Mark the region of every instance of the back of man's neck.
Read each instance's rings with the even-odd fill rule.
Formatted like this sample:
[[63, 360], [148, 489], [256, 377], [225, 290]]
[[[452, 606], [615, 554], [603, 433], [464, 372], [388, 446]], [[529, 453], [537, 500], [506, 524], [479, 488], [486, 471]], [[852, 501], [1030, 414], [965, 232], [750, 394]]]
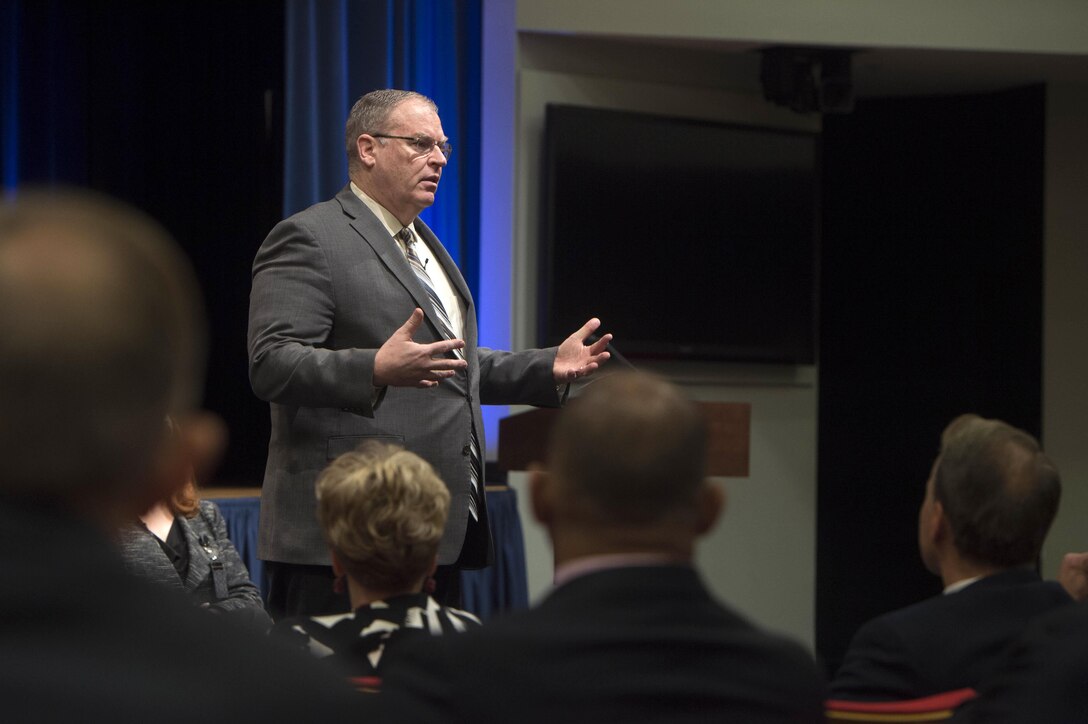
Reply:
[[966, 560], [961, 557], [957, 557], [942, 563], [940, 571], [943, 587], [946, 589], [964, 581], [983, 578], [1008, 570], [1003, 567], [987, 564], [976, 563]]

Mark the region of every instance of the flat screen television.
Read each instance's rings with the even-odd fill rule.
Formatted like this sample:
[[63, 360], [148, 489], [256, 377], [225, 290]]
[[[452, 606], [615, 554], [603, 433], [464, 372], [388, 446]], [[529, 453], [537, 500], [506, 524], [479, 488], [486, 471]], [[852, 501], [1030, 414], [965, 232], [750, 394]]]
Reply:
[[811, 364], [815, 358], [817, 255], [817, 135], [810, 133], [565, 105], [549, 105], [546, 110], [544, 182], [539, 277], [538, 341], [543, 345], [556, 345], [591, 316], [600, 316], [604, 330], [614, 332], [616, 348], [627, 357]]

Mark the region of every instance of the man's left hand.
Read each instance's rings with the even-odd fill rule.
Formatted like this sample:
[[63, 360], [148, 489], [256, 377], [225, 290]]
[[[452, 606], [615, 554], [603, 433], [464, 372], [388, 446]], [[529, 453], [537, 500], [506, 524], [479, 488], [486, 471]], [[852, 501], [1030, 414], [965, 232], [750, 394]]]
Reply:
[[609, 359], [610, 354], [606, 349], [613, 336], [609, 333], [601, 336], [589, 346], [584, 341], [600, 327], [600, 319], [592, 318], [578, 330], [563, 341], [558, 349], [553, 366], [554, 378], [557, 384], [564, 384], [591, 375], [602, 364]]

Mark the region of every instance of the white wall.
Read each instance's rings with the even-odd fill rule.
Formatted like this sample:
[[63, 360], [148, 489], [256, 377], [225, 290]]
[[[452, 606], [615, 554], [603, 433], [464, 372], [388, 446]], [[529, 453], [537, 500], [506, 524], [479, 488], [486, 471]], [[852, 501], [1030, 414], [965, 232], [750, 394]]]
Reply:
[[1088, 191], [1088, 87], [1052, 87], [1047, 90], [1045, 201], [1045, 248], [1043, 445], [1063, 475], [1063, 494], [1059, 513], [1044, 550], [1044, 572], [1055, 575], [1063, 552], [1088, 550]]
[[[815, 546], [816, 382], [813, 367], [773, 367], [765, 369], [688, 364], [653, 367], [654, 371], [670, 376], [695, 400], [746, 402], [752, 407], [749, 477], [745, 478], [719, 478], [714, 481], [725, 489], [727, 504], [721, 521], [699, 546], [696, 562], [709, 587], [718, 596], [761, 625], [790, 634], [812, 648], [814, 635]], [[536, 599], [551, 585], [552, 551], [544, 531], [533, 521], [523, 474], [513, 474], [509, 483], [517, 490], [526, 543], [531, 598]]]
[[[1088, 53], [1088, 3], [1081, 0], [625, 0], [485, 0], [485, 13], [499, 7], [506, 18], [516, 5], [517, 59], [503, 70], [517, 78], [516, 97], [516, 139], [510, 152], [515, 168], [512, 277], [512, 340], [515, 348], [531, 347], [536, 286], [535, 260], [543, 107], [549, 101], [681, 114], [770, 125], [812, 124], [816, 122], [770, 106], [732, 82], [738, 66], [714, 67], [720, 53], [766, 43], [1038, 53]], [[698, 562], [713, 589], [761, 624], [790, 633], [812, 646], [814, 614], [817, 372], [812, 368], [750, 369], [722, 365], [668, 369], [695, 398], [746, 401], [753, 405], [750, 478], [724, 480], [731, 502], [723, 521], [704, 544]], [[1053, 574], [1064, 550], [1088, 550], [1088, 385], [1081, 380], [1088, 347], [1088, 197], [1088, 89], [1052, 88], [1048, 93], [1046, 204], [1046, 273], [1043, 443], [1062, 469], [1065, 487], [1062, 509], [1045, 552], [1045, 570]], [[525, 504], [523, 476], [513, 474], [510, 483], [519, 490], [529, 558], [531, 594], [536, 597], [550, 582], [551, 551]], [[705, 46], [666, 47], [637, 45], [645, 37], [708, 41]], [[599, 46], [579, 42], [586, 37], [601, 39]]]
[[[704, 365], [669, 366], [660, 370], [684, 386], [694, 399], [745, 402], [752, 404], [752, 441], [749, 478], [722, 480], [731, 503], [724, 520], [701, 545], [697, 561], [713, 592], [764, 626], [789, 633], [812, 648], [814, 639], [816, 460], [816, 401], [815, 370], [811, 367]], [[535, 327], [536, 274], [543, 125], [546, 103], [553, 102], [642, 111], [789, 128], [818, 129], [818, 120], [776, 107], [753, 95], [676, 83], [650, 82], [572, 72], [570, 58], [549, 58], [548, 39], [532, 38], [531, 57], [521, 54], [518, 88], [518, 134], [514, 272], [515, 346], [533, 346], [531, 332]], [[531, 596], [536, 597], [550, 584], [552, 565], [550, 545], [524, 509]], [[638, 62], [638, 46], [611, 48], [612, 58], [593, 58], [593, 63], [627, 68]], [[602, 209], [602, 213], [635, 213], [643, 201], [635, 192], [629, 209]], [[525, 490], [516, 477], [513, 483], [525, 504]], [[554, 49], [562, 54], [570, 47], [559, 39]], [[687, 80], [692, 75], [678, 67], [674, 71]], [[564, 71], [540, 70], [561, 64]], [[711, 316], [719, 311], [708, 306], [706, 313]]]
[[761, 43], [882, 47], [940, 48], [985, 51], [1056, 53], [1083, 53], [1088, 45], [1088, 3], [1080, 0], [518, 0], [517, 25], [521, 32], [578, 33], [608, 37], [647, 37], [722, 40], [737, 43]]

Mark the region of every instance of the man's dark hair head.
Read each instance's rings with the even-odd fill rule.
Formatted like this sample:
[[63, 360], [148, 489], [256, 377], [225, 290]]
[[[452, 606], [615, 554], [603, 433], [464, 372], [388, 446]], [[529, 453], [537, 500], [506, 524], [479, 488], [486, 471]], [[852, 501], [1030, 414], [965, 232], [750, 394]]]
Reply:
[[699, 409], [672, 384], [646, 373], [616, 372], [593, 383], [561, 412], [552, 431], [549, 464], [550, 473], [564, 482], [564, 490], [577, 497], [603, 522], [623, 525], [652, 523], [690, 508], [705, 480], [707, 437], [705, 421]]
[[359, 136], [365, 133], [371, 134], [388, 132], [387, 125], [389, 117], [397, 106], [407, 101], [418, 101], [429, 105], [437, 114], [437, 107], [433, 100], [422, 94], [412, 91], [393, 89], [383, 89], [370, 92], [359, 98], [352, 107], [345, 125], [345, 145], [349, 168], [349, 172], [355, 169], [359, 162], [356, 142]]
[[23, 192], [17, 200], [0, 205], [0, 494], [42, 501], [70, 501], [76, 497], [121, 492], [108, 487], [132, 483], [148, 465], [156, 443], [167, 435], [166, 416], [191, 411], [201, 390], [205, 339], [197, 285], [187, 262], [161, 227], [139, 212], [102, 197], [72, 192]]
[[961, 555], [972, 561], [1003, 567], [1011, 567], [1034, 562], [1039, 555], [1046, 535], [1057, 511], [1061, 489], [1058, 471], [1033, 436], [1001, 421], [968, 414], [954, 419], [943, 432], [940, 453], [934, 474], [934, 497], [941, 505], [951, 528], [954, 545]]

